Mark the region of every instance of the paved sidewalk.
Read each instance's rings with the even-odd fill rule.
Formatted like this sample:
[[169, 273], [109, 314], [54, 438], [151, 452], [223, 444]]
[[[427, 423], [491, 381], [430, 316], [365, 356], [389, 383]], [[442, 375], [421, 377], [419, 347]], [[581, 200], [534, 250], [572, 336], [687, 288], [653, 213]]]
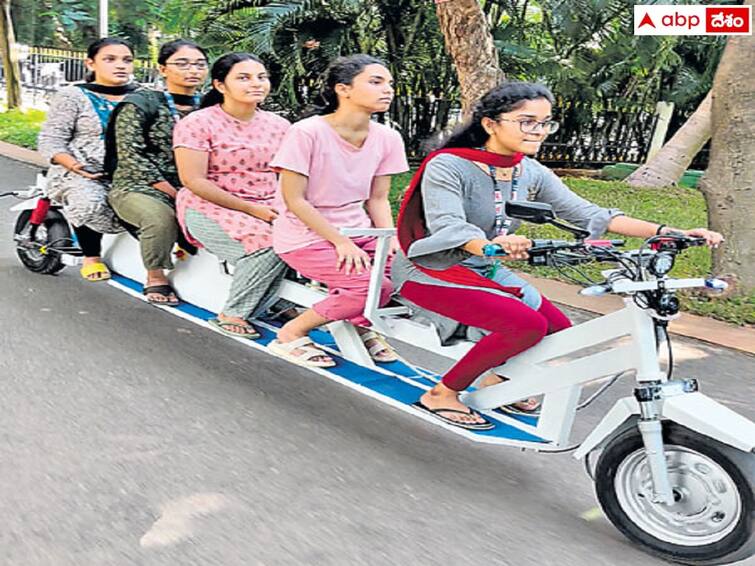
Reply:
[[[755, 329], [750, 327], [741, 327], [716, 320], [711, 318], [698, 316], [681, 312], [679, 317], [670, 323], [669, 329], [672, 333], [735, 349], [750, 354], [755, 354]], [[528, 274], [520, 274], [524, 278], [534, 284], [542, 293], [553, 301], [574, 308], [600, 314], [606, 314], [617, 310], [623, 307], [623, 299], [615, 295], [608, 295], [600, 297], [586, 297], [579, 294], [581, 287], [553, 280], [536, 277]]]
[[[679, 318], [673, 321], [670, 326], [670, 332], [730, 348], [755, 355], [755, 329], [748, 327], [741, 327], [708, 318], [682, 313]], [[622, 299], [614, 295], [602, 297], [584, 297], [578, 294], [580, 287], [557, 281], [521, 274], [527, 279], [534, 283], [544, 294], [557, 303], [599, 314], [605, 314], [620, 309], [623, 304]], [[49, 164], [38, 152], [0, 141], [0, 155], [33, 165], [46, 168]]]

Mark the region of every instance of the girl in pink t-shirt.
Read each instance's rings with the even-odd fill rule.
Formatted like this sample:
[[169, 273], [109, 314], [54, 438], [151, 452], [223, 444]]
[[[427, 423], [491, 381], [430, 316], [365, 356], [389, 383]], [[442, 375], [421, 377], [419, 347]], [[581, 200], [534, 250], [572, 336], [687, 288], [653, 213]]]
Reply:
[[[270, 166], [280, 171], [279, 215], [273, 224], [273, 247], [284, 261], [303, 275], [328, 286], [328, 297], [282, 327], [276, 340], [269, 345], [271, 351], [293, 362], [308, 366], [331, 367], [336, 363], [309, 339], [308, 334], [313, 328], [334, 320], [347, 320], [360, 327], [370, 326], [363, 314], [369, 285], [371, 260], [376, 246], [376, 238], [349, 238], [340, 233], [340, 228], [392, 228], [393, 222], [389, 200], [390, 176], [408, 170], [402, 139], [397, 132], [370, 119], [373, 113], [387, 111], [394, 95], [392, 75], [380, 60], [366, 55], [353, 55], [337, 59], [328, 68], [325, 87], [321, 95], [325, 105], [319, 114], [296, 123], [289, 130]], [[358, 330], [373, 359], [379, 362], [394, 361], [398, 357], [384, 338], [366, 328]], [[389, 300], [392, 287], [390, 280], [384, 276], [381, 297], [381, 306]]]

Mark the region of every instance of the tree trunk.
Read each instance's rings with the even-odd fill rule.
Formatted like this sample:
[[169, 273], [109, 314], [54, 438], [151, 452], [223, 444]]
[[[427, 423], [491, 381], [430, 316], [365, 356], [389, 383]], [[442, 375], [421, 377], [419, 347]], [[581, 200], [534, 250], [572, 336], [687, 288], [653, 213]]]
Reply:
[[440, 27], [444, 37], [446, 47], [455, 65], [459, 81], [463, 114], [468, 117], [474, 105], [484, 93], [503, 81], [504, 75], [499, 64], [497, 51], [487, 21], [477, 0], [436, 0], [436, 9]]
[[694, 158], [711, 137], [711, 92], [705, 98], [694, 112], [668, 142], [645, 164], [632, 173], [626, 180], [631, 186], [656, 188], [674, 185], [680, 180]]
[[[701, 188], [707, 200], [709, 225], [714, 230], [721, 232], [727, 241], [713, 253], [713, 269], [716, 274], [734, 274], [740, 291], [747, 292], [755, 290], [755, 75], [752, 71], [752, 64], [755, 59], [755, 38], [751, 36], [730, 36], [714, 78], [713, 89], [712, 121], [713, 126], [710, 164], [701, 181]], [[752, 0], [744, 3], [752, 6]]]
[[10, 10], [10, 0], [0, 0], [0, 54], [2, 57], [2, 62], [4, 78], [6, 82], [7, 98], [7, 108], [10, 110], [21, 106], [21, 96], [20, 73], [17, 57], [15, 51], [15, 38]]

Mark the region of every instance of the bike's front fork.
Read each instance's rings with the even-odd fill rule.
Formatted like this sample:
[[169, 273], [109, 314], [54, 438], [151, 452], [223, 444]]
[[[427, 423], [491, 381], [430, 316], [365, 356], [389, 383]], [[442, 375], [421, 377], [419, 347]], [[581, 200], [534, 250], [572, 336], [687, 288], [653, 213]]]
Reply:
[[653, 483], [653, 502], [671, 505], [676, 501], [676, 496], [671, 485], [664, 448], [662, 421], [663, 400], [668, 397], [698, 391], [698, 382], [694, 379], [685, 379], [662, 382], [653, 382], [645, 383], [635, 389], [634, 394], [640, 408], [640, 418], [638, 425], [642, 437], [649, 469]]

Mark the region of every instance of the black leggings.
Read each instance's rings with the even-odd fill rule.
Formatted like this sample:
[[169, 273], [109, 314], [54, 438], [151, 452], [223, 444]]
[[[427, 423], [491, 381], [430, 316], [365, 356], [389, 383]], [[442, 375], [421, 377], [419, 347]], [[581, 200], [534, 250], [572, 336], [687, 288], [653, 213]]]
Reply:
[[74, 227], [74, 231], [78, 240], [78, 244], [82, 251], [85, 257], [99, 257], [101, 254], [101, 246], [102, 234], [84, 225], [78, 227]]

